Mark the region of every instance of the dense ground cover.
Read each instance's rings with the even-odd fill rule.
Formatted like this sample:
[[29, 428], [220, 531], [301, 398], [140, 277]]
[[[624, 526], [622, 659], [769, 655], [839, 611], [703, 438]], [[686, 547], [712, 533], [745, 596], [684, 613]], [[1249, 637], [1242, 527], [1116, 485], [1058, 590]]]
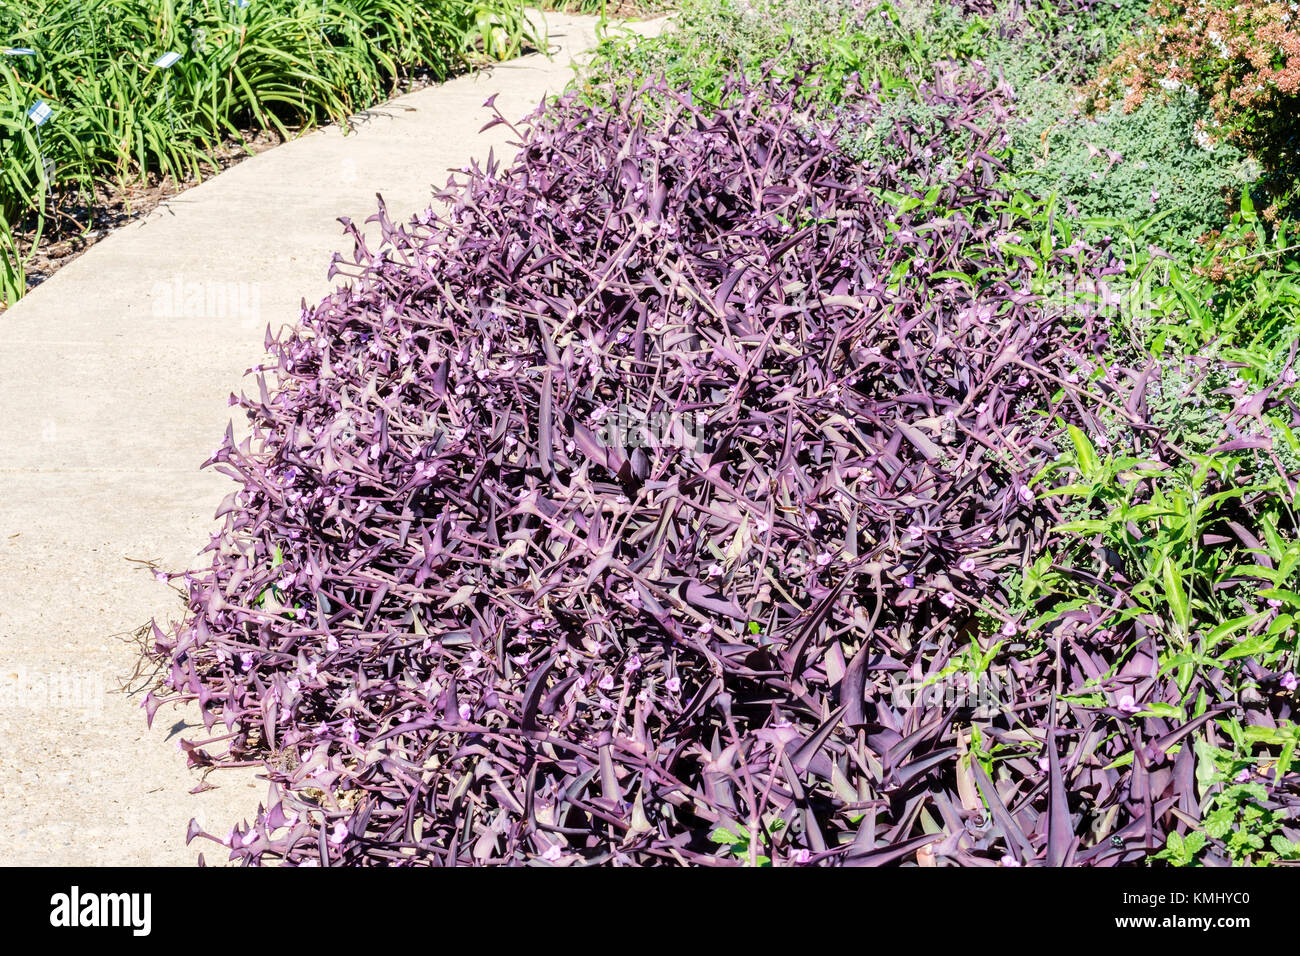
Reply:
[[1259, 864], [1297, 857], [1296, 642], [1297, 335], [1300, 313], [1284, 144], [1228, 124], [1206, 92], [1177, 85], [1114, 105], [1098, 97], [1167, 14], [1130, 4], [832, 4], [815, 15], [787, 0], [690, 0], [677, 30], [653, 41], [611, 37], [589, 78], [522, 126], [516, 162], [472, 171], [448, 189], [446, 207], [401, 227], [381, 218], [385, 243], [334, 264], [353, 284], [304, 314], [301, 329], [274, 343], [257, 392], [242, 399], [254, 437], [224, 444], [213, 463], [236, 481], [208, 569], [182, 576], [190, 611], [182, 626], [153, 634], [168, 677], [147, 705], [196, 698], [215, 737], [185, 743], [195, 765], [264, 762], [273, 784], [266, 810], [221, 840], [241, 862], [1004, 865]]
[[[259, 129], [285, 136], [306, 125], [345, 121], [352, 113], [386, 98], [400, 83], [415, 78], [441, 79], [479, 56], [498, 58], [516, 53], [528, 36], [521, 4], [513, 0], [57, 0], [0, 1], [0, 304], [14, 300], [24, 290], [23, 262], [48, 226], [65, 232], [85, 224], [87, 207], [134, 182], [163, 179], [182, 184], [216, 167], [218, 157]], [[43, 102], [51, 110], [48, 120], [29, 112]], [[14, 232], [24, 240], [15, 248]]]

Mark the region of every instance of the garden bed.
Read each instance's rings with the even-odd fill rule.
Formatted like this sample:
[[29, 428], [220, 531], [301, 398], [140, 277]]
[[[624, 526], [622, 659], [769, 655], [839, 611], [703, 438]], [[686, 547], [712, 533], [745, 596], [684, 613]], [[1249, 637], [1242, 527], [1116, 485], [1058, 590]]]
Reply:
[[[253, 439], [225, 442], [209, 463], [235, 482], [207, 568], [184, 573], [188, 619], [153, 636], [167, 678], [147, 703], [198, 700], [211, 735], [183, 744], [194, 766], [262, 763], [272, 794], [255, 820], [215, 839], [238, 861], [302, 864], [1109, 866], [1272, 863], [1296, 858], [1297, 531], [1296, 340], [1300, 317], [1286, 143], [1267, 139], [1270, 123], [1241, 124], [1194, 83], [1202, 48], [1177, 49], [1168, 84], [1133, 79], [1145, 96], [1111, 104], [1105, 92], [1172, 13], [1128, 3], [836, 4], [813, 15], [798, 3], [693, 0], [661, 39], [611, 38], [575, 89], [517, 127], [517, 160], [473, 169], [447, 187], [440, 205], [403, 225], [378, 213], [383, 245], [336, 258], [332, 273], [351, 280], [276, 340], [243, 407]], [[1264, 112], [1289, 109], [1283, 63]], [[1293, 35], [1277, 15], [1283, 57]]]

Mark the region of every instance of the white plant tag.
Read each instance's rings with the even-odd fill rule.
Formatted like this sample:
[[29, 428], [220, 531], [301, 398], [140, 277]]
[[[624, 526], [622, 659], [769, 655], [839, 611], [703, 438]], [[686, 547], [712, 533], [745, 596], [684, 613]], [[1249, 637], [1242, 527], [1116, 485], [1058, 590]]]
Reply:
[[42, 125], [49, 119], [52, 114], [52, 108], [43, 100], [39, 100], [28, 109], [27, 114], [30, 120], [38, 127]]

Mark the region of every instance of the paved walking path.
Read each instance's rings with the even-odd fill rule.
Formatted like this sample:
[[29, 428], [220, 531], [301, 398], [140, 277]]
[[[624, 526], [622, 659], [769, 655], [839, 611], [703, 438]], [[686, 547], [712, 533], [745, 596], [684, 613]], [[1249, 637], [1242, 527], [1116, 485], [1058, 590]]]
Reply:
[[194, 565], [229, 483], [219, 475], [198, 471], [231, 419], [227, 399], [262, 356], [265, 326], [295, 321], [302, 298], [314, 303], [329, 291], [326, 271], [334, 250], [350, 251], [336, 219], [345, 215], [360, 223], [375, 210], [375, 193], [382, 193], [392, 214], [403, 218], [429, 205], [430, 187], [494, 146], [499, 156], [512, 134], [504, 127], [477, 133], [489, 116], [481, 104], [493, 93], [506, 116], [522, 116], [571, 79], [573, 58], [595, 44], [594, 18], [547, 14], [552, 58], [533, 55], [403, 97], [367, 113], [357, 134], [325, 128], [253, 158], [187, 192], [95, 245], [0, 317], [0, 808], [0, 864], [189, 864], [203, 851], [211, 863], [225, 860], [221, 846], [183, 841], [191, 816], [215, 834], [252, 815], [267, 790], [251, 773], [225, 771], [208, 778], [217, 788], [192, 796], [200, 777], [185, 768], [176, 728], [196, 715], [165, 708], [147, 731], [137, 695], [118, 691], [139, 656], [122, 637], [154, 617], [175, 619], [183, 609], [178, 595], [128, 559], [153, 560], [172, 570]]

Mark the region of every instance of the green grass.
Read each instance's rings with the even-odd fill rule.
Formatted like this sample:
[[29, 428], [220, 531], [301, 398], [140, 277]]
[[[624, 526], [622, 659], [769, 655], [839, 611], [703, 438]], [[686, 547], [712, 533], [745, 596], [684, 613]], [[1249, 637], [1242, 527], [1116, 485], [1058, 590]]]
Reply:
[[[55, 201], [87, 201], [101, 185], [113, 188], [148, 177], [185, 181], [214, 168], [213, 151], [242, 139], [247, 130], [270, 130], [286, 138], [305, 126], [346, 121], [350, 115], [387, 97], [402, 80], [418, 74], [437, 81], [478, 61], [514, 56], [530, 38], [521, 0], [253, 0], [246, 6], [219, 0], [0, 0], [0, 48], [33, 48], [35, 56], [0, 55], [0, 236], [19, 232], [26, 240], [41, 227]], [[14, 299], [17, 269], [10, 240], [0, 242], [3, 302]], [[54, 113], [39, 131], [27, 117], [27, 108], [43, 99]], [[154, 63], [168, 51], [182, 54], [176, 65], [163, 70]]]

